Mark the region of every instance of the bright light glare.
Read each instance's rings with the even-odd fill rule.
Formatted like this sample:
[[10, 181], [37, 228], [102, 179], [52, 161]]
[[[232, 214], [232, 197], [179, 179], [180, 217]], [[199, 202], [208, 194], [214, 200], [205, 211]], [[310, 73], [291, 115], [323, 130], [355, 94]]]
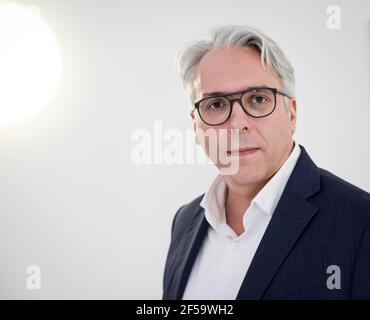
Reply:
[[61, 63], [60, 52], [54, 36], [45, 23], [34, 6], [24, 6], [6, 1], [0, 1], [0, 124], [14, 124], [26, 119], [35, 113], [41, 110], [47, 103], [55, 92], [60, 78], [61, 70]]

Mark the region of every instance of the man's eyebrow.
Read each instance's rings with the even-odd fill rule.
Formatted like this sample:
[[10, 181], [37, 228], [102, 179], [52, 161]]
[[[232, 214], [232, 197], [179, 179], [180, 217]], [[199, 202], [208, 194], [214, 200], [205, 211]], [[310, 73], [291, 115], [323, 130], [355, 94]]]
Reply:
[[202, 95], [202, 98], [208, 96], [228, 95], [235, 93], [236, 93], [251, 89], [252, 88], [266, 88], [270, 86], [264, 85], [258, 85], [260, 86], [256, 86], [248, 87], [238, 91], [228, 92], [217, 91], [213, 92], [205, 93]]
[[230, 93], [224, 92], [220, 92], [216, 91], [216, 92], [205, 93], [201, 96], [203, 97], [207, 96], [222, 95], [226, 95]]

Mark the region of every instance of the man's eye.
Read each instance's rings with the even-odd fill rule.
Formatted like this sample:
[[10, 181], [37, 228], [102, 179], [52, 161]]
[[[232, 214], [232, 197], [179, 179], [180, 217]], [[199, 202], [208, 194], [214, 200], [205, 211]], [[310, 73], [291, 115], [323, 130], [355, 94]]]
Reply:
[[219, 100], [220, 101], [215, 100], [217, 101], [214, 101], [208, 104], [208, 108], [211, 109], [215, 110], [220, 109], [224, 107], [224, 102]]
[[211, 108], [216, 109], [220, 108], [221, 106], [221, 102], [217, 101], [215, 102], [213, 102], [210, 106]]
[[261, 96], [254, 96], [252, 97], [251, 98], [251, 102], [255, 104], [261, 104], [267, 102], [267, 99], [265, 97]]

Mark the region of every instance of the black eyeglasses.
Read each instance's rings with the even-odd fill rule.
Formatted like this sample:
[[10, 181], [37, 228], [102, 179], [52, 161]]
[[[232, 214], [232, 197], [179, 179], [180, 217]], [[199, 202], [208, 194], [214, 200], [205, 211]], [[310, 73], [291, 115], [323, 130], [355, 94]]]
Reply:
[[[289, 98], [292, 98], [276, 88], [264, 87], [253, 87], [244, 91], [232, 93], [225, 95], [220, 95], [203, 98], [195, 103], [194, 105], [197, 110], [202, 121], [208, 125], [214, 126], [222, 124], [226, 122], [231, 117], [233, 102], [238, 101], [245, 113], [255, 118], [261, 118], [270, 115], [275, 110], [276, 104], [276, 94], [278, 93]], [[228, 97], [236, 94], [241, 94], [240, 98], [232, 99], [228, 98]]]

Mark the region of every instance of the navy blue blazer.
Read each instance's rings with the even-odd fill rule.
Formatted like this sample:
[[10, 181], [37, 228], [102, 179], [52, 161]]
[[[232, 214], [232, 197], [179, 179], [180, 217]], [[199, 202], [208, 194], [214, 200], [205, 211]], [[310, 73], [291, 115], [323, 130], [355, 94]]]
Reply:
[[[263, 237], [259, 245], [235, 299], [370, 299], [370, 194], [324, 169], [317, 167], [307, 153], [304, 147], [300, 145], [301, 153], [294, 168]], [[182, 206], [173, 217], [171, 240], [165, 264], [163, 279], [163, 299], [181, 300], [194, 262], [209, 226], [204, 214], [204, 209], [199, 205], [204, 193], [191, 202]], [[329, 280], [337, 286], [330, 290], [327, 285], [328, 278], [335, 275], [335, 280]], [[337, 266], [335, 271], [329, 266]]]

